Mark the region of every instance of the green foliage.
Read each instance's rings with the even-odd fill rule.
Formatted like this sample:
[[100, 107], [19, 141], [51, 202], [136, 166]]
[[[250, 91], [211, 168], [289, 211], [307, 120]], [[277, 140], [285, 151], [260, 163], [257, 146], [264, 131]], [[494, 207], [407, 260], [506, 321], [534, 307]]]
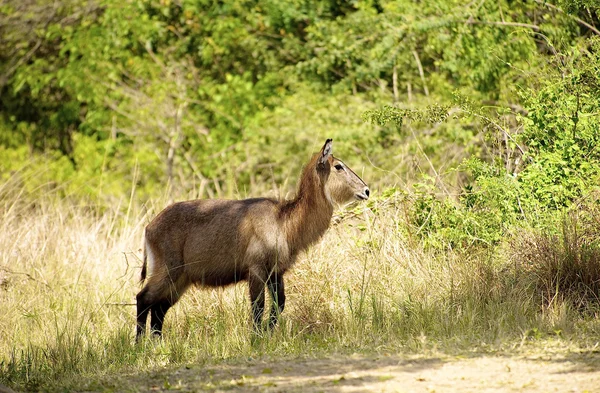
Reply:
[[506, 231], [523, 218], [518, 208], [520, 191], [516, 179], [508, 174], [500, 173], [496, 168], [477, 159], [471, 159], [463, 163], [458, 169], [472, 173], [472, 181], [465, 185], [463, 190], [457, 199], [436, 195], [438, 188], [433, 178], [426, 177], [424, 182], [416, 183], [412, 213], [417, 232], [427, 245], [442, 249], [446, 247], [457, 248], [466, 248], [498, 244], [503, 238]]
[[600, 152], [597, 147], [600, 140], [600, 135], [598, 131], [600, 86], [599, 58], [600, 40], [594, 39], [585, 42], [580, 55], [579, 50], [574, 50], [568, 64], [561, 68], [562, 75], [555, 75], [552, 79], [545, 81], [539, 90], [524, 93], [529, 112], [528, 116], [522, 119], [523, 129], [520, 139], [529, 148], [525, 159], [532, 161], [521, 173], [520, 177], [525, 193], [530, 195], [530, 199], [552, 209], [568, 206], [573, 201], [585, 195], [586, 191], [595, 185], [600, 175]]
[[564, 10], [570, 13], [584, 12], [591, 13], [595, 13], [598, 17], [598, 13], [600, 10], [600, 6], [597, 1], [593, 0], [558, 0], [557, 5], [563, 7]]
[[[523, 106], [508, 103], [486, 107], [464, 94], [465, 88], [454, 92], [454, 106], [427, 106], [417, 109], [389, 106], [365, 112], [365, 119], [379, 125], [395, 124], [399, 129], [444, 121], [452, 125], [473, 124], [480, 130], [478, 138], [472, 138], [470, 142], [479, 145], [461, 164], [453, 167], [464, 176], [456, 183], [446, 184], [438, 173], [424, 175], [425, 181], [416, 183], [413, 213], [418, 232], [428, 244], [439, 247], [475, 244], [498, 244], [509, 229], [518, 226], [542, 225], [545, 216], [555, 216], [590, 194], [600, 179], [598, 145], [600, 134], [597, 129], [600, 93], [598, 80], [599, 48], [597, 36], [582, 41], [559, 58], [549, 58], [546, 64], [539, 62], [539, 69], [545, 77], [530, 77], [530, 87], [518, 91]], [[458, 196], [454, 199], [448, 190], [458, 188]], [[513, 77], [510, 71], [503, 77]]]
[[[478, 134], [477, 126], [507, 125], [507, 119], [495, 123], [500, 112], [480, 111], [483, 102], [499, 107], [523, 106], [531, 114], [523, 118], [523, 138], [509, 141], [529, 147], [528, 155], [538, 154], [541, 170], [529, 165], [520, 178], [538, 199], [563, 206], [585, 188], [585, 183], [564, 179], [574, 171], [582, 171], [584, 179], [595, 173], [581, 162], [594, 138], [583, 135], [591, 129], [595, 91], [574, 91], [594, 77], [595, 46], [584, 42], [581, 22], [594, 24], [592, 3], [562, 1], [563, 10], [540, 3], [485, 2], [480, 5], [453, 1], [415, 3], [408, 1], [361, 1], [350, 3], [328, 0], [249, 1], [240, 0], [219, 4], [199, 0], [159, 1], [72, 0], [55, 5], [32, 1], [6, 4], [1, 11], [5, 41], [0, 47], [2, 102], [0, 140], [7, 150], [26, 146], [31, 155], [65, 156], [72, 165], [72, 175], [101, 179], [105, 170], [126, 181], [88, 191], [126, 194], [138, 165], [144, 173], [137, 186], [148, 191], [168, 182], [178, 196], [199, 191], [203, 196], [236, 194], [237, 190], [255, 187], [262, 180], [283, 179], [292, 172], [274, 165], [265, 173], [265, 165], [290, 161], [290, 157], [306, 156], [316, 144], [315, 135], [330, 136], [325, 130], [333, 130], [342, 147], [355, 145], [375, 163], [411, 170], [405, 161], [389, 162], [389, 152], [399, 148], [406, 154], [426, 156], [433, 166], [445, 165], [454, 168], [471, 155], [496, 164], [500, 151], [489, 143], [500, 130]], [[576, 112], [581, 112], [576, 125], [581, 140], [561, 152], [535, 149], [542, 129], [562, 129], [564, 115]], [[538, 74], [553, 75], [551, 64], [562, 63], [562, 72], [579, 71], [558, 84]], [[456, 90], [471, 100], [470, 109], [456, 113]], [[263, 149], [275, 138], [283, 143], [275, 160]], [[358, 124], [360, 114], [372, 109], [364, 116], [380, 127], [377, 132]], [[305, 108], [314, 108], [311, 124], [304, 124]], [[374, 171], [375, 180], [389, 178]], [[278, 120], [287, 124], [278, 132]], [[411, 173], [411, 179], [419, 179], [421, 173]]]
[[442, 106], [438, 104], [435, 104], [420, 110], [412, 109], [401, 109], [391, 106], [384, 106], [384, 108], [367, 111], [363, 114], [363, 118], [367, 121], [380, 126], [383, 126], [390, 122], [393, 122], [400, 127], [405, 119], [420, 122], [430, 123], [433, 124], [442, 122], [447, 119], [450, 106]]

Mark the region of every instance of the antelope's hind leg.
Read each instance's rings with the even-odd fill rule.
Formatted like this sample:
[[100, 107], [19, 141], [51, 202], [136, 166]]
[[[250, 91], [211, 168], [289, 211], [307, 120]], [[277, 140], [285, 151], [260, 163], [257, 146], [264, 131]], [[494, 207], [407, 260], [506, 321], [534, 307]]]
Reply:
[[151, 308], [151, 303], [148, 302], [148, 295], [149, 287], [147, 284], [136, 296], [137, 314], [136, 337], [136, 342], [139, 342], [141, 338], [145, 333], [146, 329], [146, 323], [148, 314]]
[[158, 337], [162, 336], [162, 329], [165, 316], [167, 312], [175, 302], [167, 299], [163, 299], [152, 306], [151, 311], [151, 333]]
[[151, 315], [151, 332], [156, 336], [161, 336], [165, 316], [167, 312], [179, 299], [190, 285], [181, 278], [176, 282], [171, 281], [169, 278], [161, 279], [157, 275], [151, 278], [146, 285], [137, 296], [137, 327], [136, 340], [139, 341], [141, 337], [145, 334], [147, 317], [149, 311]]

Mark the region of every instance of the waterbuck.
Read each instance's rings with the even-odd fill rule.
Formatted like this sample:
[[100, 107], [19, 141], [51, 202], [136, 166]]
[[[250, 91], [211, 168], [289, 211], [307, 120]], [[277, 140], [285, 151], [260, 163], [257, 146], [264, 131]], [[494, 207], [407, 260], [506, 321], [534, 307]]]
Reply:
[[254, 329], [258, 330], [261, 324], [265, 303], [265, 284], [274, 300], [268, 324], [270, 328], [274, 327], [285, 305], [284, 274], [295, 262], [299, 253], [321, 238], [329, 226], [335, 205], [368, 198], [370, 192], [365, 182], [341, 161], [332, 155], [332, 140], [328, 139], [319, 153], [315, 154], [303, 170], [295, 199], [288, 201], [282, 201], [266, 198], [256, 198], [240, 200], [195, 200], [176, 203], [166, 208], [146, 227], [142, 281], [148, 276], [146, 284], [137, 295], [137, 340], [145, 334], [147, 315], [151, 312], [151, 329], [154, 334], [161, 336], [165, 314], [192, 284], [210, 287], [224, 286], [244, 280], [248, 281]]

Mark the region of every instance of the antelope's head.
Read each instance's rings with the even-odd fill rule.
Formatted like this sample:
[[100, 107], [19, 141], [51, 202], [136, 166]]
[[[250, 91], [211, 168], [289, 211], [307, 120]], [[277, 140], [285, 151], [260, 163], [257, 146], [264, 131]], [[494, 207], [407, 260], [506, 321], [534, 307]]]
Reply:
[[319, 154], [317, 165], [317, 170], [324, 181], [324, 193], [331, 204], [345, 204], [355, 200], [367, 200], [370, 194], [370, 190], [364, 181], [342, 161], [332, 155], [332, 140], [328, 138]]

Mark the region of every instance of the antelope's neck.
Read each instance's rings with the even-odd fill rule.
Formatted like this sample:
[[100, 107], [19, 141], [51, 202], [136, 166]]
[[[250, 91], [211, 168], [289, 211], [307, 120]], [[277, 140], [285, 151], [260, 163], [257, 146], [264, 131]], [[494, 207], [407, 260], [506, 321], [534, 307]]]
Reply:
[[326, 197], [322, 188], [319, 188], [310, 192], [301, 189], [295, 199], [291, 201], [282, 203], [281, 211], [284, 231], [290, 248], [291, 255], [296, 255], [310, 246], [321, 238], [329, 227], [333, 213], [333, 207]]

